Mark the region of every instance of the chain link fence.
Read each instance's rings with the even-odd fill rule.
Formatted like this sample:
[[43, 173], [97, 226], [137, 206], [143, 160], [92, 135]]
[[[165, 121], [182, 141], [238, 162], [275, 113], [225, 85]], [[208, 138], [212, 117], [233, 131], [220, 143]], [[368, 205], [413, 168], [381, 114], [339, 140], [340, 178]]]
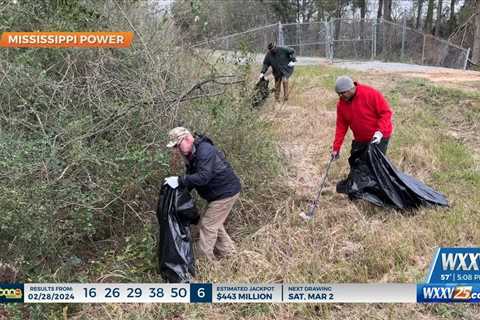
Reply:
[[397, 62], [462, 69], [466, 69], [469, 53], [469, 49], [462, 48], [447, 41], [415, 30], [407, 27], [405, 23], [399, 24], [383, 20], [379, 22], [375, 19], [356, 20], [352, 19], [337, 19], [326, 22], [296, 23], [283, 24], [279, 23], [257, 28], [196, 44], [194, 47], [230, 51], [245, 51], [255, 53], [265, 53], [267, 44], [275, 40], [278, 45], [291, 47], [295, 49], [297, 56], [316, 57], [324, 57], [332, 60], [337, 59], [362, 60], [381, 60], [387, 62]]

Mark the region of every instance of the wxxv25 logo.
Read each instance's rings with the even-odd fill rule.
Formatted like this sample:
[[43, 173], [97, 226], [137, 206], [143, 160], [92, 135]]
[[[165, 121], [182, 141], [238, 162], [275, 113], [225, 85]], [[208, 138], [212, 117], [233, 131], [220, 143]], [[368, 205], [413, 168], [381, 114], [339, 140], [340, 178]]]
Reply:
[[426, 283], [447, 284], [480, 284], [480, 248], [439, 248], [431, 265], [430, 271], [426, 280]]
[[19, 283], [0, 283], [0, 303], [20, 302], [20, 303], [24, 301], [24, 285]]
[[417, 285], [417, 302], [476, 302], [476, 303], [480, 302], [480, 286], [460, 285], [444, 285], [440, 284], [436, 285], [432, 284], [427, 284], [423, 285]]
[[425, 284], [417, 284], [417, 302], [480, 302], [480, 248], [476, 247], [470, 248], [464, 248], [442, 248], [438, 249], [435, 255]]

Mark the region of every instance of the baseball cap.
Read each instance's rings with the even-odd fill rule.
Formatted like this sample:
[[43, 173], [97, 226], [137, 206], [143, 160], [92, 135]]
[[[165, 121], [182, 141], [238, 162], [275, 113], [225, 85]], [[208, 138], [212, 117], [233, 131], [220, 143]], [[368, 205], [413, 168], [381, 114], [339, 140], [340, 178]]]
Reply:
[[184, 137], [190, 134], [191, 134], [190, 131], [183, 127], [177, 127], [169, 131], [168, 135], [169, 137], [169, 141], [166, 146], [169, 148], [175, 147], [177, 144], [181, 142]]

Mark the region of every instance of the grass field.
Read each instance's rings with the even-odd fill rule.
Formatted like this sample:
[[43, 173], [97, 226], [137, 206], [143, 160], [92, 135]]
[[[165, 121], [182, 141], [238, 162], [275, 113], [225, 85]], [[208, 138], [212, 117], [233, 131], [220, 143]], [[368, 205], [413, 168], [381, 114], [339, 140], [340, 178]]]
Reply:
[[[277, 176], [264, 181], [261, 176], [241, 177], [244, 183], [263, 185], [263, 189], [245, 184], [245, 192], [253, 193], [261, 189], [263, 193], [241, 200], [230, 217], [228, 228], [239, 248], [239, 255], [212, 264], [200, 260], [196, 282], [231, 283], [358, 283], [414, 283], [423, 281], [436, 248], [442, 246], [477, 246], [480, 242], [480, 157], [479, 121], [480, 117], [480, 93], [438, 86], [428, 81], [392, 75], [379, 75], [341, 70], [327, 66], [298, 67], [292, 79], [290, 100], [285, 105], [274, 103], [271, 97], [258, 113], [264, 124], [261, 139], [272, 145], [271, 161], [276, 163], [269, 171]], [[335, 193], [335, 183], [348, 173], [349, 134], [343, 146], [340, 160], [334, 164], [314, 220], [305, 223], [299, 216], [315, 193], [328, 158], [335, 127], [335, 105], [337, 97], [332, 88], [336, 77], [346, 73], [351, 75], [354, 79], [380, 89], [390, 102], [394, 111], [395, 130], [390, 143], [388, 155], [397, 167], [445, 194], [450, 202], [450, 208], [422, 209], [410, 214], [377, 208], [362, 202], [351, 202], [343, 195]], [[230, 304], [226, 305], [100, 305], [66, 306], [62, 311], [56, 306], [51, 307], [51, 318], [86, 319], [365, 319], [480, 319], [480, 308], [470, 305], [383, 305], [293, 305]], [[134, 244], [144, 243], [145, 248], [127, 250], [121, 255], [100, 260], [90, 272], [109, 282], [124, 281], [159, 282], [154, 270], [154, 255], [146, 252], [152, 246], [151, 237], [137, 238]], [[21, 319], [21, 308], [11, 313]], [[128, 268], [118, 273], [109, 271], [121, 269], [122, 265]], [[154, 227], [145, 229], [145, 235], [153, 232]], [[241, 164], [242, 158], [232, 161]]]
[[[275, 140], [281, 163], [279, 177], [272, 182], [269, 219], [251, 226], [242, 211], [243, 203], [237, 207], [229, 223], [229, 228], [240, 248], [239, 255], [213, 265], [201, 261], [197, 282], [314, 282], [318, 283], [341, 282], [392, 282], [411, 283], [423, 281], [435, 249], [440, 246], [476, 246], [480, 241], [479, 225], [480, 217], [480, 185], [478, 125], [480, 114], [480, 94], [437, 86], [425, 80], [398, 77], [394, 75], [381, 77], [359, 72], [350, 73], [356, 80], [379, 88], [390, 102], [395, 113], [394, 120], [395, 128], [388, 155], [401, 170], [418, 178], [447, 195], [451, 205], [449, 209], [422, 209], [407, 215], [391, 210], [383, 210], [361, 202], [353, 203], [333, 191], [335, 183], [348, 173], [349, 137], [345, 142], [340, 161], [335, 163], [315, 219], [305, 224], [297, 214], [305, 208], [315, 192], [326, 162], [334, 132], [336, 96], [332, 89], [336, 76], [347, 72], [327, 67], [299, 67], [293, 77], [291, 98], [285, 106], [269, 100], [260, 112], [269, 129], [265, 131], [265, 139]], [[479, 308], [470, 305], [215, 305], [203, 306], [107, 306], [83, 309], [79, 314], [128, 319], [351, 319], [478, 319]]]

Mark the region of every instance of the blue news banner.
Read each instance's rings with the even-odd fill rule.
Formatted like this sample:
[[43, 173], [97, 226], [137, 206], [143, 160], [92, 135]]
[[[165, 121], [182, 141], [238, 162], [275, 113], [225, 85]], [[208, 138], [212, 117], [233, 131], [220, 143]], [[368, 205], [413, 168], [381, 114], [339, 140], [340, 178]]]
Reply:
[[426, 279], [426, 284], [417, 284], [417, 302], [428, 303], [440, 303], [459, 302], [480, 303], [480, 248], [471, 248], [465, 247], [463, 248], [439, 248], [435, 255]]
[[0, 283], [0, 303], [416, 303], [456, 303], [461, 302], [476, 303], [480, 302], [480, 248], [439, 248], [435, 255], [425, 283], [419, 284], [378, 283], [358, 284], [219, 284], [201, 283], [179, 284], [149, 283], [24, 283]]

